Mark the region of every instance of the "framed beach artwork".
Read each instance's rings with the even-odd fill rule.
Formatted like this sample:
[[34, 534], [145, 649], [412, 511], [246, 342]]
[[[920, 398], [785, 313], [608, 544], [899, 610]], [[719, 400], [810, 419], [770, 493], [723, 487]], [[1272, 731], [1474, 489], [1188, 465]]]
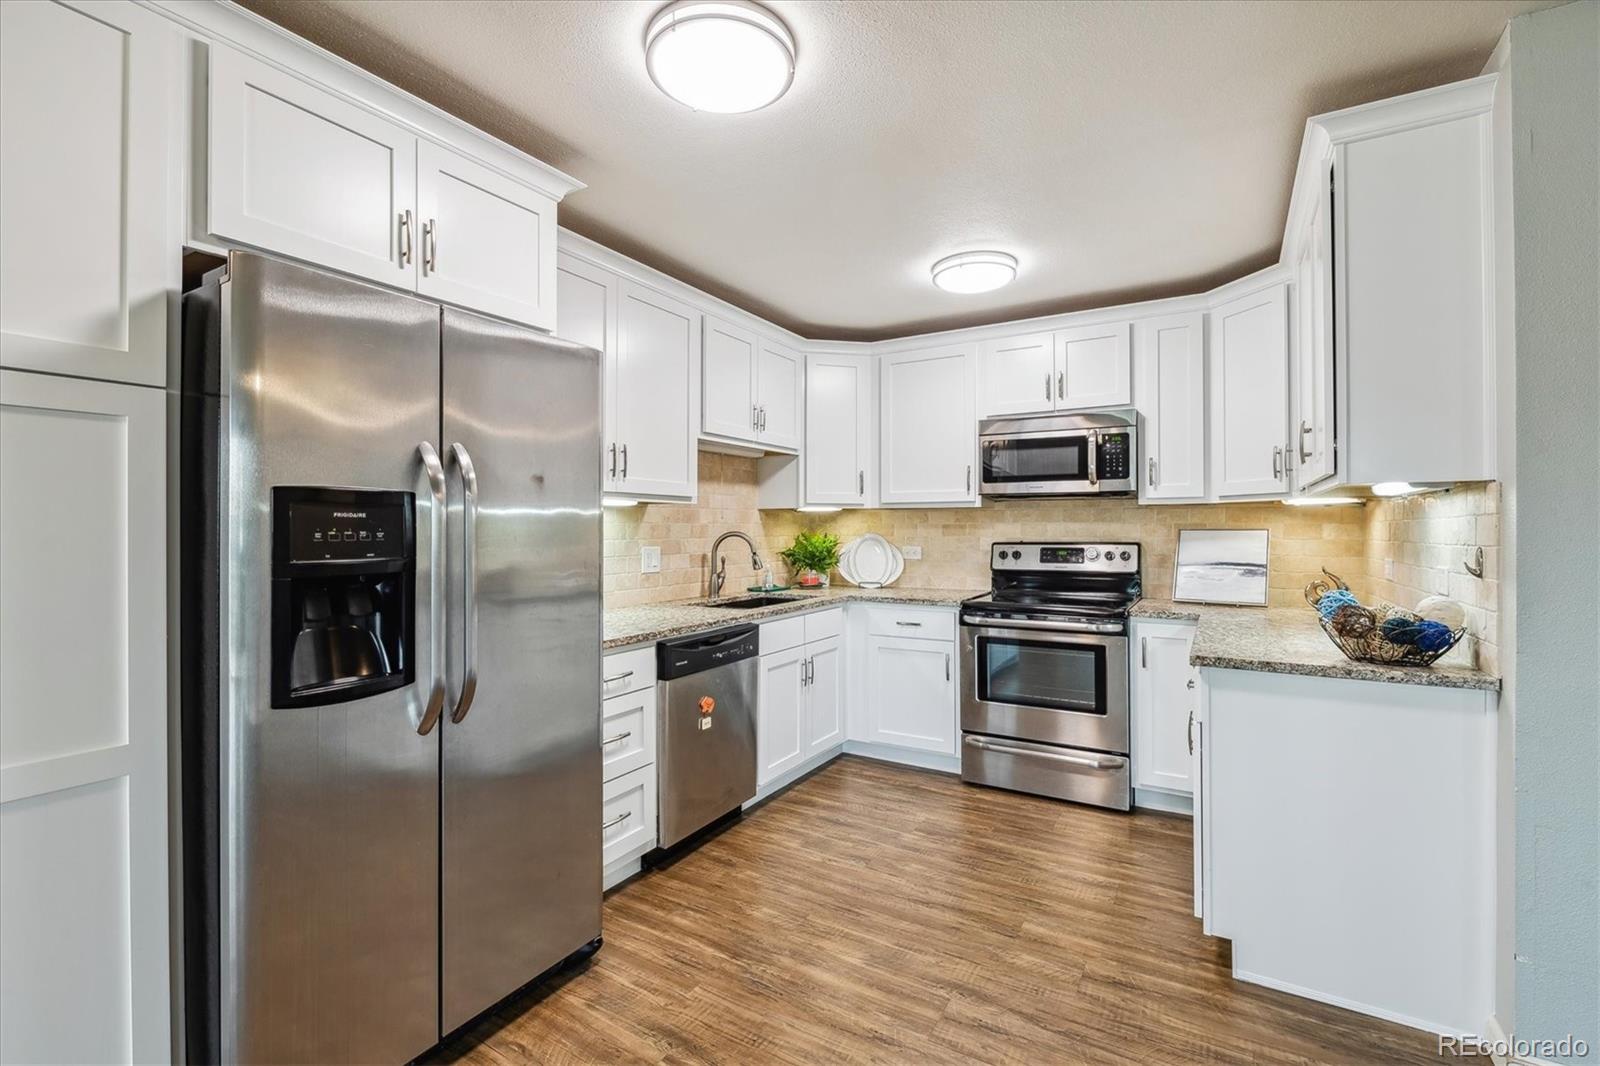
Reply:
[[1234, 605], [1266, 606], [1268, 597], [1269, 534], [1267, 530], [1188, 529], [1179, 531], [1172, 598], [1176, 601]]

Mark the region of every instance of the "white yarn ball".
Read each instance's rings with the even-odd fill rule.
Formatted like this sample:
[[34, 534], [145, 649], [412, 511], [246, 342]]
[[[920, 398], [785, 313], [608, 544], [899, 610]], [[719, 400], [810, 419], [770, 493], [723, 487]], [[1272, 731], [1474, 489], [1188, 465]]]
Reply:
[[1414, 613], [1425, 619], [1439, 622], [1454, 630], [1464, 626], [1466, 619], [1466, 608], [1459, 602], [1444, 596], [1430, 596], [1418, 603]]

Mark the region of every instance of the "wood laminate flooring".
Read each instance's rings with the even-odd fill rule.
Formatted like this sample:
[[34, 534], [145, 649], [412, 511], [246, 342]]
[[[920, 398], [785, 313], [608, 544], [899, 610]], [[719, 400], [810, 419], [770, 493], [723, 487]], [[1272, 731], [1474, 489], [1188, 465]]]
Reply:
[[1227, 942], [1205, 937], [1191, 913], [1190, 821], [1144, 812], [1127, 815], [966, 785], [951, 777], [844, 756], [770, 801], [675, 862], [613, 890], [604, 904], [604, 946], [589, 964], [528, 990], [439, 1048], [435, 1060], [499, 1066], [545, 1062], [652, 1063], [1439, 1063], [1431, 1035], [1232, 980]]

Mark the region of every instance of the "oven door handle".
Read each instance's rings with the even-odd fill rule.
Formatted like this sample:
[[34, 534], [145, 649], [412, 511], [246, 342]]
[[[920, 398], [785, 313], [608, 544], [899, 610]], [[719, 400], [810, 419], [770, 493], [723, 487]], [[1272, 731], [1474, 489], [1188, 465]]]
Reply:
[[1109, 771], [1122, 769], [1128, 764], [1126, 759], [1110, 755], [1088, 756], [1072, 755], [1061, 752], [1046, 751], [1030, 747], [1021, 747], [997, 743], [968, 734], [964, 739], [964, 743], [980, 749], [1008, 755], [1032, 756], [1079, 766], [1091, 769]]
[[986, 618], [964, 614], [960, 617], [962, 624], [989, 629], [1025, 629], [1072, 633], [1087, 633], [1119, 635], [1126, 631], [1122, 623], [1098, 623], [1050, 622], [1015, 619]]

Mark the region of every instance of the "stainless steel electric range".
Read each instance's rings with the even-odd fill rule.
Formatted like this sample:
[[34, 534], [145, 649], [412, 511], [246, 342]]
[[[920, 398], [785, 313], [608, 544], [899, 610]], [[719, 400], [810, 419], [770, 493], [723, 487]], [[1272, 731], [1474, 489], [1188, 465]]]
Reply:
[[961, 774], [963, 781], [1124, 810], [1131, 808], [1128, 610], [1140, 597], [1140, 546], [1128, 543], [1003, 543], [991, 545], [991, 592], [964, 602], [961, 615]]

